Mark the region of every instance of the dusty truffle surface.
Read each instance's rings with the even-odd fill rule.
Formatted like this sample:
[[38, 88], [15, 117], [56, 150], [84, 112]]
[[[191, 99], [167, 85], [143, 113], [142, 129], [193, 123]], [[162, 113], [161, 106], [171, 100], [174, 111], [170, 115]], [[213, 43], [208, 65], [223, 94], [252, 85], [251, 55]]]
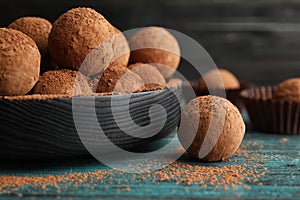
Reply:
[[109, 92], [120, 93], [134, 92], [135, 91], [140, 90], [140, 88], [144, 86], [144, 83], [141, 77], [137, 74], [129, 70], [128, 68], [120, 66], [111, 66], [105, 70], [99, 80], [96, 92], [99, 93]]
[[114, 34], [112, 38], [113, 51], [113, 55], [112, 62], [110, 65], [111, 66], [116, 66], [116, 65], [125, 67], [128, 65], [130, 54], [130, 50], [129, 45], [127, 40], [121, 31], [114, 27]]
[[63, 70], [54, 70], [45, 72], [41, 77], [40, 77], [38, 82], [34, 88], [34, 93], [37, 94], [64, 94], [69, 96], [80, 95], [88, 95], [92, 93], [91, 89], [89, 86], [88, 82], [88, 78], [79, 72], [65, 69], [61, 69]]
[[48, 49], [48, 39], [52, 26], [52, 24], [47, 20], [42, 18], [36, 17], [23, 17], [16, 20], [9, 25], [8, 28], [12, 28], [20, 31], [27, 35], [35, 41], [39, 49], [42, 56], [46, 56]]
[[177, 87], [182, 87], [183, 81], [181, 79], [175, 78], [173, 78], [169, 80], [166, 85], [168, 88]]
[[0, 95], [20, 95], [27, 94], [34, 86], [38, 80], [39, 76], [40, 68], [41, 57], [40, 53], [36, 44], [30, 37], [19, 31], [12, 29], [0, 28]]
[[238, 79], [237, 79], [235, 75], [233, 75], [230, 71], [223, 69], [214, 69], [209, 71], [205, 74], [203, 76], [199, 81], [199, 86], [200, 84], [201, 89], [208, 89], [206, 88], [215, 89], [238, 89], [240, 88], [240, 84]]
[[239, 110], [234, 105], [224, 98], [213, 96], [202, 96], [194, 99], [186, 105], [182, 112], [182, 123], [178, 133], [178, 137], [181, 143], [188, 153], [194, 157], [206, 162], [221, 161], [229, 157], [237, 150], [241, 143], [245, 132], [245, 126]]
[[139, 31], [133, 36], [129, 42], [130, 48], [131, 50], [130, 63], [135, 63], [139, 62], [144, 63], [149, 63], [158, 64], [156, 66], [164, 77], [167, 78], [171, 76], [175, 71], [178, 67], [180, 60], [180, 48], [178, 43], [175, 37], [170, 33], [166, 29], [158, 27], [149, 27]]
[[273, 98], [279, 100], [284, 100], [294, 102], [300, 102], [300, 78], [291, 78], [293, 79], [289, 79], [282, 82], [278, 85], [277, 86], [273, 94]]
[[86, 75], [93, 75], [102, 71], [110, 65], [113, 57], [113, 52], [112, 37], [115, 33], [115, 29], [101, 14], [90, 8], [76, 8], [68, 11], [62, 15], [53, 23], [53, 27], [49, 36], [49, 51], [54, 61], [62, 68], [68, 68], [72, 70], [79, 71]]
[[164, 78], [158, 69], [152, 65], [148, 64], [139, 63], [135, 63], [128, 66], [129, 69], [133, 72], [139, 75], [142, 79], [145, 85], [145, 87], [149, 87], [149, 88], [158, 86], [162, 86], [162, 87], [166, 85], [166, 82]]

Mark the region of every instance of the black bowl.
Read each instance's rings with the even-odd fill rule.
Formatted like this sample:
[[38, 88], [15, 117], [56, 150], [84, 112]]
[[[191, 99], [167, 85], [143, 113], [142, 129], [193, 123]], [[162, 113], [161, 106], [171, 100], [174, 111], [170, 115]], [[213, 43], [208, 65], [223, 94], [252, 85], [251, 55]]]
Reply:
[[[88, 133], [93, 132], [99, 128], [92, 123], [89, 124], [90, 117], [87, 113], [94, 109], [99, 123], [105, 135], [110, 141], [121, 148], [128, 149], [133, 148], [142, 144], [147, 144], [169, 134], [175, 130], [179, 121], [180, 113], [180, 102], [181, 88], [172, 88], [128, 94], [116, 94], [100, 96], [75, 97], [71, 98], [67, 97], [47, 97], [47, 95], [26, 98], [10, 97], [2, 97], [0, 100], [0, 128], [1, 132], [0, 137], [0, 158], [11, 159], [33, 159], [71, 157], [89, 155], [78, 134], [76, 125], [74, 121], [72, 106], [77, 108], [76, 115], [80, 117], [80, 123], [85, 125], [80, 127], [80, 133], [86, 133], [87, 137], [95, 135]], [[132, 120], [138, 125], [150, 127], [141, 132], [136, 134], [144, 137], [135, 137], [127, 134], [121, 130], [115, 121], [116, 117], [121, 120], [123, 125]], [[163, 120], [161, 115], [153, 115], [150, 123], [149, 110], [152, 104], [158, 104], [164, 107], [166, 114], [166, 121], [161, 130], [155, 132], [155, 122]], [[114, 101], [118, 108], [114, 115], [112, 113], [111, 101]], [[128, 108], [128, 104], [127, 100], [130, 96], [129, 107], [130, 119], [124, 114]], [[86, 141], [93, 143], [93, 137]], [[95, 144], [106, 146], [105, 142]], [[92, 100], [95, 103], [91, 104]]]

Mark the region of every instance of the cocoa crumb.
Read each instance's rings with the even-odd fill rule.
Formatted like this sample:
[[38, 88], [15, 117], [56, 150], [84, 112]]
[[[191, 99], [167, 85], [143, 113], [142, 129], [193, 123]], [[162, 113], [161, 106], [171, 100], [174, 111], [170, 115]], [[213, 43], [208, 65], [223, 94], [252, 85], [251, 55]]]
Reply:
[[244, 185], [244, 187], [246, 190], [250, 190], [252, 188], [250, 186], [246, 185]]
[[284, 137], [279, 140], [282, 142], [287, 142], [288, 140], [289, 139]]

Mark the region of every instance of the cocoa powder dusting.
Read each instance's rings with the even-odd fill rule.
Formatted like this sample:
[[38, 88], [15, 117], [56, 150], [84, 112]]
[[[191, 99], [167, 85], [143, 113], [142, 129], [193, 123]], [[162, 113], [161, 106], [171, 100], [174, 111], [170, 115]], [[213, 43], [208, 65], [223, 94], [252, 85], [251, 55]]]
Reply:
[[45, 72], [41, 77], [40, 77], [38, 82], [34, 88], [34, 93], [37, 94], [55, 94], [76, 95], [88, 95], [92, 93], [91, 89], [88, 84], [88, 78], [79, 72], [66, 69], [61, 69], [63, 70], [53, 70]]
[[[152, 166], [160, 166], [161, 162], [151, 162], [147, 161], [146, 165], [134, 165], [134, 167], [140, 167], [140, 173], [127, 173], [113, 169], [107, 170], [99, 170], [90, 172], [78, 173], [71, 173], [59, 175], [29, 176], [0, 176], [0, 194], [12, 194], [18, 196], [24, 196], [19, 190], [27, 186], [33, 189], [47, 190], [50, 188], [55, 188], [58, 194], [63, 190], [72, 188], [76, 189], [83, 186], [91, 189], [102, 186], [106, 189], [112, 187], [122, 191], [128, 192], [132, 191], [131, 185], [141, 184], [146, 184], [150, 182], [156, 182], [173, 183], [188, 186], [187, 190], [204, 189], [207, 187], [212, 187], [215, 189], [230, 190], [237, 187], [242, 187], [246, 190], [250, 190], [252, 185], [264, 185], [259, 181], [261, 177], [265, 176], [268, 169], [262, 165], [258, 158], [259, 155], [254, 155], [251, 151], [247, 154], [246, 149], [251, 148], [256, 148], [261, 145], [250, 141], [241, 145], [235, 156], [240, 158], [246, 160], [244, 164], [231, 164], [235, 161], [228, 159], [224, 166], [212, 165], [204, 165], [191, 162], [185, 163], [177, 161], [162, 169], [152, 172], [146, 172], [145, 169]], [[248, 162], [251, 157], [255, 157], [254, 161]], [[132, 168], [132, 165], [128, 165], [127, 168]]]

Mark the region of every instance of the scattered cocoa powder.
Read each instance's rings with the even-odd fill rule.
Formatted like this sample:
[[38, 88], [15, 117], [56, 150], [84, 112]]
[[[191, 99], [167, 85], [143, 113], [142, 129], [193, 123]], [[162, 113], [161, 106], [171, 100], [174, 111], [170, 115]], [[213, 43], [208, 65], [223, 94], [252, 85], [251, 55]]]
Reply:
[[[176, 162], [171, 165], [158, 171], [153, 172], [154, 180], [158, 182], [175, 182], [176, 184], [183, 183], [188, 184], [186, 185], [198, 184], [202, 186], [215, 186], [223, 185], [223, 190], [228, 190], [230, 186], [232, 189], [237, 185], [243, 185], [243, 182], [256, 182], [258, 177], [260, 177], [266, 174], [264, 172], [258, 173], [257, 168], [261, 165], [248, 166], [245, 164], [240, 165], [220, 166], [201, 166], [192, 164], [188, 164]], [[249, 188], [248, 184], [243, 186]]]
[[78, 187], [78, 183], [79, 184], [85, 183], [92, 180], [95, 181], [100, 180], [107, 177], [107, 176], [111, 176], [111, 170], [106, 171], [102, 170], [96, 170], [98, 171], [82, 173], [77, 173], [58, 175], [33, 176], [8, 176], [4, 175], [0, 176], [0, 194], [3, 194], [12, 193], [16, 191], [24, 186], [29, 185], [33, 187], [34, 188], [39, 188], [43, 190], [44, 190], [48, 187], [53, 187], [57, 189], [58, 191], [62, 189], [59, 185], [61, 183], [66, 183], [71, 184], [75, 187]]
[[289, 139], [284, 137], [279, 140], [282, 142], [287, 142], [288, 140]]
[[[138, 174], [129, 174], [111, 169], [112, 170], [98, 170], [93, 172], [79, 173], [75, 173], [59, 175], [31, 176], [0, 176], [0, 194], [7, 194], [16, 192], [23, 187], [28, 185], [36, 189], [46, 190], [48, 187], [52, 187], [59, 191], [66, 189], [60, 185], [65, 184], [74, 188], [78, 188], [80, 184], [93, 184], [88, 187], [95, 187], [95, 184], [104, 183], [114, 186], [126, 191], [131, 191], [130, 184], [135, 183], [142, 183], [147, 181], [158, 182], [172, 182], [176, 184], [197, 185], [204, 187], [212, 186], [216, 188], [222, 186], [223, 190], [228, 190], [237, 186], [235, 185], [241, 185], [246, 189], [250, 189], [250, 186], [246, 185], [245, 183], [257, 182], [258, 178], [265, 175], [265, 172], [257, 173], [257, 167], [260, 165], [248, 166], [245, 164], [240, 165], [220, 166], [201, 166], [193, 164], [188, 164], [180, 162], [177, 162], [157, 171]], [[128, 177], [128, 179], [116, 180], [117, 176]], [[156, 163], [148, 163], [152, 165]], [[258, 185], [262, 185], [262, 183], [258, 183]]]
[[[260, 155], [255, 157], [256, 152], [249, 151], [249, 149], [255, 149], [261, 145], [256, 142], [248, 141], [240, 146], [240, 149], [233, 155], [241, 160], [245, 159], [245, 164], [229, 164], [235, 162], [235, 157], [231, 158], [221, 166], [215, 164], [209, 165], [190, 162], [186, 163], [179, 161], [174, 162], [168, 166], [153, 172], [147, 172], [145, 168], [153, 166], [161, 166], [162, 162], [152, 162], [146, 161], [146, 164], [134, 165], [129, 164], [126, 168], [140, 167], [140, 173], [127, 173], [113, 169], [105, 170], [99, 170], [91, 172], [77, 173], [71, 173], [59, 175], [28, 176], [0, 175], [0, 194], [13, 194], [17, 196], [23, 196], [22, 190], [26, 185], [33, 189], [48, 190], [50, 187], [56, 189], [58, 193], [63, 190], [72, 188], [76, 189], [80, 187], [87, 187], [91, 189], [95, 188], [100, 185], [104, 185], [105, 189], [109, 189], [110, 185], [118, 190], [130, 192], [132, 190], [130, 186], [134, 184], [140, 184], [152, 182], [166, 182], [189, 186], [185, 188], [188, 192], [189, 189], [212, 187], [216, 189], [230, 190], [237, 187], [242, 187], [247, 190], [251, 189], [250, 185], [264, 185], [258, 180], [265, 175], [268, 169], [261, 164]], [[251, 156], [255, 158], [255, 163], [248, 161]]]

